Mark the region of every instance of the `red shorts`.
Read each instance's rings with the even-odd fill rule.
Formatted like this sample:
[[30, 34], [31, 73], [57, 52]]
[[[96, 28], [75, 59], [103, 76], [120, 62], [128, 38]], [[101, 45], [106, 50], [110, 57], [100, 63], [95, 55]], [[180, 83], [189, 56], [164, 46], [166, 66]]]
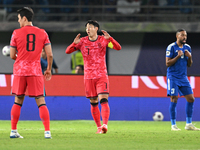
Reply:
[[109, 94], [109, 81], [107, 75], [106, 77], [102, 77], [97, 79], [84, 79], [85, 89], [86, 96], [87, 98], [91, 98], [98, 97], [99, 94]]
[[17, 96], [24, 96], [26, 91], [27, 88], [28, 90], [28, 95], [31, 97], [38, 97], [45, 96], [44, 81], [43, 76], [14, 76], [12, 89], [11, 93]]

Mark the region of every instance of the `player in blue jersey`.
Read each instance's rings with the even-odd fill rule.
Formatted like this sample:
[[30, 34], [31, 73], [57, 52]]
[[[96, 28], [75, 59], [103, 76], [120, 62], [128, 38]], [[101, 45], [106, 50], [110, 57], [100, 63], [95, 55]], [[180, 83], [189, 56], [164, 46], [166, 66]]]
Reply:
[[194, 98], [192, 89], [187, 77], [187, 67], [189, 67], [192, 65], [193, 61], [192, 62], [191, 48], [187, 43], [186, 45], [187, 36], [187, 32], [183, 29], [178, 29], [176, 33], [176, 38], [177, 38], [176, 42], [173, 43], [168, 46], [166, 50], [166, 57], [167, 75], [167, 96], [170, 96], [171, 101], [169, 109], [171, 122], [172, 125], [171, 128], [172, 131], [177, 131], [182, 130], [177, 127], [176, 122], [176, 107], [178, 98], [178, 94], [185, 97], [187, 101], [186, 104], [186, 124], [185, 129], [188, 130], [200, 130], [200, 129], [196, 128], [192, 123], [192, 116], [193, 112]]

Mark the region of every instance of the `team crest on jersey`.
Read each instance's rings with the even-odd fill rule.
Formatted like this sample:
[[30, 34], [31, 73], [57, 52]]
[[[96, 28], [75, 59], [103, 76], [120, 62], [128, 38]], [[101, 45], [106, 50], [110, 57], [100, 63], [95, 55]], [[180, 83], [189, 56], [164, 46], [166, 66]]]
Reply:
[[101, 48], [102, 48], [102, 47], [101, 43], [98, 43], [98, 47]]
[[166, 56], [169, 56], [170, 55], [170, 51], [166, 51]]

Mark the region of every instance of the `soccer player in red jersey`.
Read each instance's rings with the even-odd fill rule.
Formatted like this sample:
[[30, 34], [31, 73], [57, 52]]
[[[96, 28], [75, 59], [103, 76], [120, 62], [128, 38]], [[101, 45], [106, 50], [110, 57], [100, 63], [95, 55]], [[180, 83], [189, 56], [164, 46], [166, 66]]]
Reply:
[[15, 101], [12, 107], [11, 112], [11, 129], [10, 138], [23, 138], [17, 131], [17, 125], [20, 115], [22, 105], [24, 100], [26, 90], [28, 87], [28, 93], [30, 97], [35, 97], [35, 99], [39, 109], [39, 113], [45, 129], [45, 138], [51, 138], [50, 127], [50, 119], [49, 112], [44, 99], [45, 94], [44, 89], [44, 82], [43, 75], [41, 69], [40, 58], [43, 47], [47, 55], [48, 65], [47, 69], [44, 74], [46, 80], [51, 80], [51, 72], [53, 56], [50, 41], [47, 34], [44, 30], [39, 28], [32, 25], [32, 21], [34, 13], [32, 9], [28, 7], [25, 7], [17, 11], [18, 15], [18, 21], [21, 28], [13, 31], [10, 44], [10, 57], [15, 60], [13, 68], [14, 79], [13, 80], [12, 92], [15, 96]]
[[[106, 31], [102, 30], [103, 34], [102, 36], [98, 35], [97, 33], [99, 29], [99, 25], [97, 21], [91, 20], [89, 20], [86, 24], [86, 31], [88, 35], [88, 36], [80, 38], [80, 32], [75, 38], [73, 43], [67, 47], [66, 51], [67, 55], [77, 50], [80, 50], [83, 56], [84, 62], [84, 81], [85, 87], [86, 97], [90, 99], [91, 107], [91, 113], [94, 120], [97, 126], [97, 133], [101, 134], [102, 133], [106, 133], [107, 131], [107, 126], [110, 114], [110, 109], [108, 104], [109, 90], [109, 84], [106, 65], [105, 61], [106, 47], [110, 47], [116, 50], [121, 50], [121, 48], [120, 44], [109, 35]], [[100, 101], [101, 107], [101, 114], [98, 105], [99, 100]], [[103, 125], [101, 125], [101, 122], [100, 117], [101, 116], [103, 121]]]

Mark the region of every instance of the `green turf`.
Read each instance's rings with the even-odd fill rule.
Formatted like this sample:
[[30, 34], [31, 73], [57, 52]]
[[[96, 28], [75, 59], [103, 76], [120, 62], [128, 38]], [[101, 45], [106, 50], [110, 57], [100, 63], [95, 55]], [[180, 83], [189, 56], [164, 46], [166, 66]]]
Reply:
[[[142, 149], [146, 150], [153, 149], [157, 150], [170, 149], [186, 149], [190, 150], [195, 149], [200, 149], [200, 131], [184, 131], [185, 122], [177, 122], [177, 126], [183, 130], [180, 131], [170, 131], [170, 122], [138, 121], [109, 121], [109, 126], [107, 134], [95, 134], [96, 130], [95, 122], [91, 121], [51, 121], [51, 127], [52, 139], [45, 139], [43, 126], [41, 121], [19, 121], [18, 126], [18, 131], [25, 139], [9, 139], [10, 129], [10, 121], [0, 121], [0, 150], [5, 150], [9, 149], [22, 150], [61, 150], [59, 149], [68, 150], [108, 150], [123, 150]], [[198, 127], [200, 127], [200, 122], [192, 122]]]

